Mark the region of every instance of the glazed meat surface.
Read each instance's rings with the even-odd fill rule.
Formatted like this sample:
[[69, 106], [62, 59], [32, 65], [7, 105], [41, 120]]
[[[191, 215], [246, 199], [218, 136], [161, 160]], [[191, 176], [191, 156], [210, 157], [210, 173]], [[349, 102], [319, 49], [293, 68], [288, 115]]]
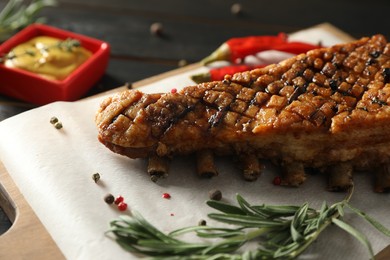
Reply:
[[[128, 90], [110, 97], [103, 101], [96, 116], [99, 140], [114, 152], [133, 158], [171, 158], [176, 155], [193, 154], [203, 154], [203, 158], [212, 158], [212, 155], [233, 155], [242, 162], [245, 179], [252, 180], [256, 179], [260, 172], [257, 159], [268, 159], [282, 166], [283, 184], [296, 186], [305, 181], [305, 168], [314, 168], [326, 171], [330, 177], [330, 182], [337, 182], [330, 189], [343, 189], [351, 184], [352, 171], [370, 168], [377, 169], [381, 179], [389, 179], [387, 166], [390, 159], [390, 45], [382, 35], [376, 35], [370, 38], [363, 38], [354, 42], [310, 51], [279, 63], [258, 69], [233, 75], [226, 75], [223, 81], [210, 82], [187, 87], [176, 93], [145, 94], [137, 90]], [[389, 187], [382, 184], [376, 184], [376, 191], [383, 191]]]

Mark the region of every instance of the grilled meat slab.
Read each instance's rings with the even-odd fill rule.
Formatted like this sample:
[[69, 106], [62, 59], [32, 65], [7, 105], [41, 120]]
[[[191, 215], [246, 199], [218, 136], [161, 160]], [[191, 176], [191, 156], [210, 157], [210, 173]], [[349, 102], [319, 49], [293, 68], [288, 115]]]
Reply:
[[325, 170], [330, 177], [330, 190], [341, 190], [351, 186], [352, 171], [371, 168], [376, 170], [380, 179], [375, 187], [376, 191], [386, 191], [390, 186], [390, 179], [387, 166], [390, 161], [390, 45], [382, 35], [376, 35], [370, 38], [363, 38], [354, 42], [313, 50], [276, 64], [246, 72], [226, 76], [224, 80], [189, 86], [177, 93], [145, 94], [137, 90], [129, 90], [110, 97], [103, 101], [96, 116], [96, 122], [99, 131], [98, 139], [112, 151], [133, 158], [152, 158], [152, 162], [185, 154], [197, 154], [200, 161], [208, 165], [207, 175], [216, 175], [212, 163], [212, 155], [232, 155], [241, 160], [245, 179], [254, 180], [260, 173], [259, 159], [271, 160], [282, 166], [282, 184], [296, 186], [305, 181], [305, 168], [315, 168]]

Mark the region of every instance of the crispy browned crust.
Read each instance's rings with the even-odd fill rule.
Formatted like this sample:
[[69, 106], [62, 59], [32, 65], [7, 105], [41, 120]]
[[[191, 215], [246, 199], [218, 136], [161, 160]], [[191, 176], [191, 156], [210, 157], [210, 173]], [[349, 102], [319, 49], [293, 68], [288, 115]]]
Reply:
[[210, 82], [188, 87], [177, 93], [169, 93], [148, 95], [136, 90], [129, 90], [109, 98], [103, 102], [96, 116], [100, 141], [115, 152], [134, 158], [156, 155], [169, 157], [205, 150], [210, 150], [217, 154], [250, 155], [280, 162], [284, 164], [300, 163], [305, 167], [325, 167], [343, 162], [349, 163], [355, 168], [364, 168], [389, 162], [390, 158], [390, 83], [390, 46], [382, 35], [376, 35], [370, 38], [363, 38], [355, 42], [315, 50], [267, 67], [233, 75], [227, 75], [223, 81]]

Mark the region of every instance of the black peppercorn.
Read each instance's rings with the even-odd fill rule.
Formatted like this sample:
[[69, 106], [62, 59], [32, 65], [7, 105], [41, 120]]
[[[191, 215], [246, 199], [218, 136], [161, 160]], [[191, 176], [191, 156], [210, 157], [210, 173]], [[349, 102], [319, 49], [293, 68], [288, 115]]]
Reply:
[[163, 32], [163, 25], [161, 23], [155, 22], [157, 23], [153, 23], [150, 27], [150, 31], [152, 35], [158, 36], [162, 36]]
[[205, 219], [204, 221], [203, 219], [199, 221], [198, 224], [200, 226], [206, 226], [207, 223]]
[[100, 174], [98, 173], [94, 173], [92, 176], [93, 181], [96, 183], [100, 180]]
[[115, 200], [114, 196], [112, 194], [108, 194], [104, 197], [104, 201], [108, 204], [113, 204]]
[[217, 189], [212, 189], [214, 190], [209, 191], [209, 197], [211, 200], [215, 200], [218, 201], [222, 199], [222, 193], [221, 191]]

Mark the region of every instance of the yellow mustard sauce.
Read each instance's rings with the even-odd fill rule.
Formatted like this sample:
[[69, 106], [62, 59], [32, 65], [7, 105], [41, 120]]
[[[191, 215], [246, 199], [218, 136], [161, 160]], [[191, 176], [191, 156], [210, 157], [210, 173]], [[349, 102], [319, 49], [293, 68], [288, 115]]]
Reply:
[[49, 79], [63, 80], [65, 78], [73, 71], [89, 58], [92, 54], [90, 51], [80, 46], [77, 41], [68, 39], [66, 40], [59, 40], [61, 39], [45, 36], [38, 36], [13, 48], [4, 64], [8, 67], [23, 69], [37, 74]]

